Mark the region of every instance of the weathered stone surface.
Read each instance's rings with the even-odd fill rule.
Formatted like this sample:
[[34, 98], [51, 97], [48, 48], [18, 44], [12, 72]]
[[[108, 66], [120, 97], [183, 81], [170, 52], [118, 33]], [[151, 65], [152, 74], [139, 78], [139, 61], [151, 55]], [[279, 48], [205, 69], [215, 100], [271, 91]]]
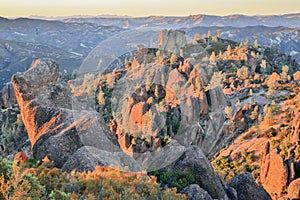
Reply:
[[269, 194], [262, 188], [257, 185], [252, 176], [251, 173], [247, 172], [242, 174], [237, 175], [231, 179], [229, 180], [228, 185], [229, 186], [233, 188], [237, 191], [237, 195], [239, 200], [259, 199], [262, 200], [271, 200], [271, 198]]
[[8, 84], [3, 87], [3, 88], [1, 93], [3, 106], [4, 108], [8, 108], [13, 106], [18, 103], [17, 102], [15, 94], [13, 87], [11, 83]]
[[[42, 160], [46, 157], [50, 160], [58, 167], [62, 167], [69, 158], [76, 152], [76, 156], [80, 157], [80, 152], [76, 151], [86, 145], [99, 149], [99, 154], [102, 150], [108, 152], [107, 156], [116, 152], [121, 152], [117, 139], [109, 130], [98, 112], [94, 111], [81, 110], [80, 102], [76, 103], [80, 106], [72, 106], [72, 101], [74, 98], [71, 94], [70, 89], [66, 86], [60, 85], [56, 83], [58, 79], [59, 73], [58, 64], [51, 60], [45, 59], [41, 59], [36, 61], [30, 69], [23, 73], [18, 73], [12, 77], [12, 82], [15, 90], [18, 103], [20, 107], [23, 120], [28, 133], [32, 148], [34, 158]], [[128, 157], [124, 157], [119, 164], [126, 163], [126, 158], [133, 160]], [[89, 164], [87, 159], [87, 167], [94, 164]], [[70, 166], [68, 169], [71, 170]]]
[[272, 151], [270, 151], [269, 143], [268, 143], [262, 161], [260, 175], [262, 186], [270, 193], [280, 195], [286, 185], [287, 185], [288, 181], [288, 170], [286, 165], [280, 155], [278, 154], [276, 148]]
[[281, 80], [280, 75], [275, 72], [274, 71], [266, 81], [265, 83], [268, 85], [273, 84], [271, 83], [275, 83], [280, 80]]
[[192, 146], [187, 148], [185, 152], [174, 162], [167, 166], [161, 169], [160, 171], [176, 171], [180, 173], [185, 173], [189, 172], [194, 176], [200, 187], [207, 191], [212, 198], [219, 199], [226, 199], [227, 197], [226, 193], [221, 182], [219, 178], [215, 173], [210, 163], [204, 154], [201, 149], [196, 146]]
[[185, 37], [185, 32], [178, 30], [163, 30], [159, 32], [158, 39], [158, 48], [167, 51], [171, 51], [171, 52], [179, 55], [180, 51], [180, 48], [186, 45], [187, 43], [187, 41]]
[[294, 80], [300, 82], [300, 71], [298, 71], [294, 73], [293, 76]]
[[122, 152], [114, 152], [114, 153], [88, 146], [84, 146], [79, 149], [71, 156], [69, 158], [65, 163], [62, 168], [65, 171], [69, 172], [75, 169], [77, 171], [92, 171], [94, 170], [96, 166], [109, 166], [119, 168], [119, 170], [124, 171], [139, 171], [142, 169], [138, 166], [140, 166], [137, 162], [127, 155]]
[[291, 182], [288, 188], [288, 197], [291, 199], [299, 199], [300, 197], [300, 178], [297, 179]]
[[193, 184], [191, 185], [190, 185], [184, 188], [181, 192], [181, 194], [185, 194], [188, 198], [188, 200], [212, 200], [211, 196], [208, 193], [208, 192], [203, 189], [198, 185], [197, 184]]

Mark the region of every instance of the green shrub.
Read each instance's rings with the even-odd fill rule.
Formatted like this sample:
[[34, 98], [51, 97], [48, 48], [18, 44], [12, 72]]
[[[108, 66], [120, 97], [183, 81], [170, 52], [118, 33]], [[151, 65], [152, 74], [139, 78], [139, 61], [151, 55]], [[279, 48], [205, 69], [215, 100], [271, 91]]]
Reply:
[[163, 188], [176, 188], [179, 192], [184, 188], [191, 184], [197, 184], [197, 182], [194, 177], [191, 173], [181, 173], [174, 171], [176, 172], [164, 172], [152, 171], [147, 173], [149, 174], [149, 175], [158, 177], [157, 178], [157, 181], [160, 183]]

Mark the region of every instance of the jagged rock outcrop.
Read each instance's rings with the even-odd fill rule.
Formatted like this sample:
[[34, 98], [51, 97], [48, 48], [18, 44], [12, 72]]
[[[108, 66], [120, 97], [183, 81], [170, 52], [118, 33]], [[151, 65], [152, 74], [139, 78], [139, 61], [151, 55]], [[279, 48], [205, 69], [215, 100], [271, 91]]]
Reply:
[[229, 180], [228, 185], [233, 188], [237, 191], [237, 195], [239, 200], [259, 199], [262, 200], [271, 200], [271, 198], [269, 194], [262, 188], [257, 185], [252, 176], [251, 173], [247, 172], [242, 174], [237, 175], [231, 179]]
[[[18, 103], [20, 107], [23, 121], [27, 130], [32, 147], [34, 157], [41, 160], [45, 157], [54, 162], [57, 167], [62, 167], [75, 152], [76, 156], [81, 155], [79, 149], [86, 145], [94, 147], [108, 152], [121, 152], [116, 138], [108, 129], [100, 115], [96, 111], [78, 110], [72, 108], [81, 108], [72, 105], [73, 98], [68, 87], [57, 83], [59, 75], [59, 69], [58, 64], [51, 60], [47, 59], [40, 59], [35, 61], [30, 69], [25, 72], [15, 74], [12, 78], [12, 82], [15, 90]], [[80, 160], [73, 159], [71, 167], [80, 166]], [[112, 164], [107, 161], [107, 165]], [[69, 166], [68, 170], [72, 170]], [[132, 170], [129, 167], [128, 171]]]
[[270, 193], [280, 195], [283, 190], [288, 183], [288, 168], [286, 164], [284, 162], [281, 156], [278, 154], [276, 149], [270, 151], [270, 145], [271, 144], [267, 143], [264, 155], [262, 159], [262, 163], [261, 168], [260, 175], [262, 186]]
[[188, 198], [188, 200], [212, 200], [212, 198], [208, 193], [208, 192], [203, 189], [198, 185], [197, 184], [193, 184], [191, 185], [190, 185], [184, 188], [181, 192], [181, 194], [185, 194]]

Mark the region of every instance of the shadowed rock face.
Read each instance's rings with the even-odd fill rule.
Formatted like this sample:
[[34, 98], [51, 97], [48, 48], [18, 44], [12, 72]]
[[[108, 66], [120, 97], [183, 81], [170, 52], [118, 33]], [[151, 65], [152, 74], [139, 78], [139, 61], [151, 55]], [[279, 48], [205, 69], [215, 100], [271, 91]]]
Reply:
[[[99, 113], [93, 111], [77, 110], [72, 110], [72, 96], [69, 88], [57, 83], [59, 75], [59, 69], [58, 64], [51, 60], [47, 59], [41, 59], [34, 62], [31, 68], [27, 71], [23, 73], [17, 73], [12, 78], [12, 82], [16, 93], [16, 97], [21, 110], [22, 118], [26, 127], [32, 147], [34, 157], [41, 160], [46, 156], [55, 163], [56, 167], [63, 167], [66, 162], [71, 159], [66, 170], [70, 171], [73, 169], [80, 171], [87, 170], [82, 163], [89, 162], [87, 158], [84, 162], [75, 158], [82, 156], [87, 155], [87, 147], [84, 151], [78, 150], [86, 145], [91, 146], [99, 151], [99, 153], [104, 152], [106, 157], [110, 157], [115, 152], [119, 152], [121, 156], [124, 154], [124, 159], [113, 162], [113, 158], [104, 162], [98, 161], [101, 157], [94, 158], [94, 161], [87, 165], [89, 170], [96, 165], [92, 163], [102, 163], [107, 166], [112, 164], [125, 167], [125, 163], [131, 163], [127, 159], [132, 159], [123, 153], [119, 147], [117, 140], [111, 133], [102, 120]], [[133, 169], [132, 165], [127, 167], [128, 172]], [[134, 169], [139, 169], [136, 165]]]
[[256, 199], [267, 200], [271, 200], [271, 198], [267, 192], [262, 188], [258, 186], [252, 177], [252, 176], [249, 172], [245, 172], [247, 173], [237, 175], [228, 182], [228, 185], [233, 188], [236, 189], [238, 195], [238, 199], [243, 200]]

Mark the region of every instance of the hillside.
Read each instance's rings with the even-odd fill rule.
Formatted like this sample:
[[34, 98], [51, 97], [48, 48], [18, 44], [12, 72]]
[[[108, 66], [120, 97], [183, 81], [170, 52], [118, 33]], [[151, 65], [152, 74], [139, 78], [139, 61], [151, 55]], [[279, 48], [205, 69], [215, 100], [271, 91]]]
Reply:
[[[81, 173], [76, 176], [85, 176], [85, 171], [99, 170], [98, 166], [117, 166], [118, 170], [133, 174], [146, 169], [149, 175], [156, 176], [161, 187], [176, 187], [178, 191], [193, 199], [193, 195], [204, 195], [208, 199], [260, 199], [299, 198], [299, 133], [299, 64], [278, 49], [255, 42], [238, 42], [213, 35], [199, 36], [190, 41], [182, 30], [165, 30], [158, 33], [152, 48], [148, 48], [121, 37], [113, 41], [122, 46], [116, 51], [108, 48], [107, 54], [93, 54], [104, 63], [91, 73], [83, 73], [91, 70], [91, 65], [82, 65], [73, 80], [59, 79], [59, 66], [55, 61], [48, 59], [40, 59], [35, 61], [28, 71], [14, 74], [12, 81], [22, 118], [18, 123], [10, 122], [14, 124], [26, 127], [34, 158], [46, 163], [50, 161], [56, 167], [68, 172], [75, 170]], [[37, 167], [31, 173], [41, 182], [43, 178], [34, 173]], [[71, 195], [71, 191], [60, 187], [67, 195]], [[46, 188], [44, 195], [49, 195], [52, 189]], [[8, 148], [7, 153], [14, 154], [12, 150]], [[100, 52], [106, 52], [99, 45]], [[8, 144], [1, 144], [7, 149]], [[133, 45], [137, 46], [133, 52]]]

